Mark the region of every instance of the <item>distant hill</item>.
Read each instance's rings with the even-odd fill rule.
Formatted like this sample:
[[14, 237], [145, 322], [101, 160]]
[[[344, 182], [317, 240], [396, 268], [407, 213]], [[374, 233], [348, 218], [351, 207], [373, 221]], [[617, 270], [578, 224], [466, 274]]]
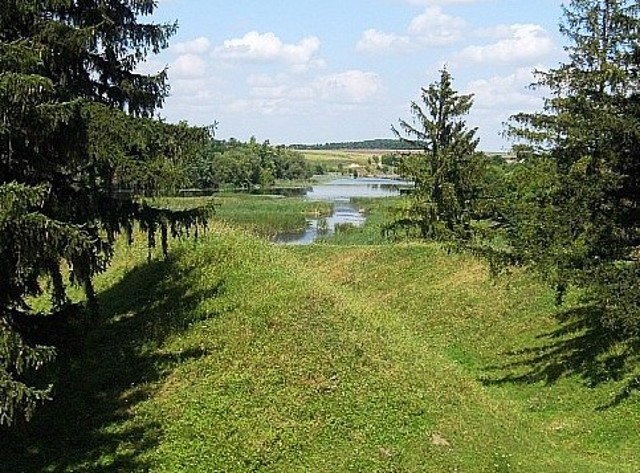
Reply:
[[[336, 150], [344, 150], [383, 151], [387, 150], [392, 151], [398, 151], [414, 149], [421, 149], [416, 146], [411, 147], [411, 143], [398, 139], [371, 139], [371, 140], [340, 142], [335, 142], [320, 144], [290, 144], [289, 148], [302, 151], [307, 150], [329, 151]], [[483, 152], [488, 155], [502, 158], [508, 162], [513, 162], [515, 159], [515, 154], [511, 151], [494, 151], [484, 150]]]
[[293, 144], [288, 147], [299, 150], [356, 150], [360, 149], [365, 150], [405, 150], [411, 148], [410, 144], [404, 141], [397, 139], [374, 139], [370, 140], [348, 142], [344, 142], [317, 144]]

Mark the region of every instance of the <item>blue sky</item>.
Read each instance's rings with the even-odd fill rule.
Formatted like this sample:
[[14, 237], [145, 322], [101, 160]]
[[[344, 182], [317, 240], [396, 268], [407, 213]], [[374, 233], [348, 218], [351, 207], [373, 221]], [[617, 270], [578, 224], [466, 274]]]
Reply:
[[195, 126], [219, 121], [218, 137], [246, 140], [251, 136], [277, 144], [318, 143], [393, 137], [389, 128], [401, 118], [408, 119], [410, 102], [419, 98], [420, 89], [437, 80], [439, 69], [446, 64], [454, 78], [454, 87], [461, 92], [475, 94], [475, 102], [467, 124], [478, 128], [483, 150], [507, 149], [511, 145], [500, 136], [502, 124], [512, 113], [540, 108], [540, 93], [526, 88], [533, 81], [531, 70], [556, 66], [563, 58], [563, 39], [558, 32], [562, 3], [550, 0], [301, 0], [258, 1], [254, 0], [161, 0], [152, 22], [179, 21], [179, 31], [172, 39], [170, 48], [140, 67], [144, 72], [154, 72], [168, 65], [171, 94], [159, 114], [171, 122], [186, 120]]

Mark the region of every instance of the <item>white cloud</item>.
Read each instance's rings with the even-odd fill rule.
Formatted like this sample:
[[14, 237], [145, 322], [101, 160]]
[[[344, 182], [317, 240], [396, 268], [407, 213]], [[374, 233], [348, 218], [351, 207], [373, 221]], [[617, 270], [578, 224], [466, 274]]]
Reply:
[[546, 58], [555, 51], [554, 41], [545, 29], [539, 25], [531, 24], [513, 24], [494, 28], [492, 34], [503, 38], [494, 43], [482, 46], [475, 45], [466, 47], [456, 56], [456, 60], [487, 64], [520, 64], [535, 61]]
[[535, 80], [533, 73], [534, 69], [529, 67], [522, 67], [517, 69], [511, 74], [504, 76], [494, 76], [487, 79], [479, 79], [468, 83], [465, 93], [474, 93], [474, 108], [503, 111], [508, 114], [518, 111], [532, 111], [540, 108], [542, 104], [542, 93], [529, 87]]
[[248, 112], [252, 113], [252, 114], [271, 115], [278, 113], [289, 113], [290, 109], [285, 100], [278, 98], [261, 98], [240, 99], [231, 101], [225, 108], [225, 111], [232, 114], [238, 114], [242, 115]]
[[428, 46], [441, 46], [451, 44], [462, 38], [462, 33], [467, 26], [466, 21], [459, 17], [454, 17], [446, 14], [438, 7], [430, 7], [423, 13], [412, 20], [408, 29], [409, 33], [417, 37], [420, 42]]
[[520, 112], [534, 112], [542, 109], [545, 92], [541, 90], [533, 90], [528, 86], [534, 81], [533, 68], [529, 67], [515, 68], [511, 74], [503, 75], [497, 75], [469, 82], [463, 93], [474, 93], [474, 105], [468, 118], [468, 123], [479, 128], [479, 135], [481, 139], [481, 147], [486, 150], [497, 150], [512, 146], [501, 134], [504, 130], [504, 124], [513, 115]]
[[372, 53], [387, 53], [392, 52], [405, 51], [412, 48], [411, 39], [407, 36], [401, 36], [394, 33], [387, 33], [374, 29], [364, 31], [356, 46], [356, 50], [359, 52]]
[[200, 37], [193, 40], [179, 43], [175, 44], [171, 48], [172, 51], [178, 54], [201, 54], [205, 53], [210, 49], [211, 45], [209, 40], [205, 37]]
[[205, 74], [207, 66], [206, 62], [199, 56], [195, 54], [184, 54], [177, 57], [175, 61], [172, 62], [169, 69], [170, 78], [190, 78], [203, 76]]
[[247, 85], [254, 87], [269, 87], [280, 84], [288, 80], [288, 75], [284, 73], [274, 75], [266, 74], [253, 74], [249, 76], [246, 80]]
[[190, 106], [211, 106], [212, 101], [216, 100], [220, 100], [220, 95], [216, 88], [220, 86], [220, 81], [209, 77], [205, 78], [188, 78], [178, 79], [171, 82], [171, 95], [180, 97], [180, 100], [183, 105], [187, 104]]
[[231, 101], [226, 108], [228, 112], [237, 113], [256, 112], [267, 115], [284, 114], [323, 113], [334, 108], [338, 105], [350, 108], [366, 105], [372, 103], [382, 89], [382, 80], [377, 74], [358, 70], [350, 70], [343, 72], [316, 77], [305, 83], [301, 83], [298, 76], [281, 74], [270, 76], [264, 74], [251, 76], [246, 80], [249, 87], [249, 97]]
[[164, 70], [166, 64], [162, 63], [157, 59], [152, 57], [147, 59], [143, 62], [137, 65], [135, 71], [137, 73], [150, 75], [154, 75]]
[[289, 95], [290, 89], [285, 85], [276, 85], [260, 86], [252, 87], [250, 94], [251, 96], [264, 99], [280, 99], [284, 98]]
[[468, 26], [464, 19], [446, 14], [437, 6], [431, 6], [421, 14], [412, 19], [404, 34], [380, 31], [376, 29], [369, 29], [364, 31], [356, 46], [357, 52], [376, 53], [404, 52], [423, 47], [439, 47], [451, 45], [462, 39], [464, 30]]
[[480, 37], [489, 38], [497, 40], [503, 39], [507, 39], [513, 36], [513, 29], [514, 25], [503, 24], [499, 25], [491, 26], [487, 27], [479, 28], [475, 31], [476, 36]]
[[320, 47], [320, 41], [317, 37], [311, 36], [304, 38], [295, 44], [286, 44], [272, 32], [262, 33], [251, 31], [241, 38], [225, 40], [222, 45], [215, 49], [214, 54], [218, 58], [230, 61], [251, 62], [284, 62], [300, 68], [318, 66], [324, 64], [315, 56]]
[[382, 82], [379, 76], [375, 73], [356, 70], [352, 70], [341, 73], [322, 77], [315, 81], [314, 86], [320, 92], [323, 99], [333, 102], [364, 103], [376, 96], [382, 87]]

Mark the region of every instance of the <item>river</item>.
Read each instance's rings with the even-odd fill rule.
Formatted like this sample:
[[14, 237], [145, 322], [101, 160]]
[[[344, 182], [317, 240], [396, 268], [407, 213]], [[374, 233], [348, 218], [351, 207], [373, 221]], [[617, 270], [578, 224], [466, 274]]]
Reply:
[[306, 193], [305, 198], [310, 200], [331, 202], [333, 207], [331, 215], [327, 217], [307, 218], [307, 228], [300, 232], [279, 234], [274, 241], [281, 244], [300, 245], [312, 243], [320, 237], [329, 236], [333, 234], [337, 225], [346, 224], [357, 226], [362, 226], [366, 220], [366, 216], [356, 205], [352, 203], [351, 199], [360, 197], [373, 198], [380, 198], [399, 195], [400, 189], [410, 187], [411, 183], [400, 180], [377, 178], [341, 178], [326, 183], [315, 185]]

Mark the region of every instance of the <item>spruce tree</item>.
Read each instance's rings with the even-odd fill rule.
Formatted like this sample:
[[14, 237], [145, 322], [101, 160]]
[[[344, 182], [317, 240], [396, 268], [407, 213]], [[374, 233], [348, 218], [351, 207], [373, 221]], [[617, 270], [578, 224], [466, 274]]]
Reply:
[[640, 156], [640, 4], [626, 0], [572, 0], [565, 8], [561, 30], [569, 40], [567, 61], [554, 69], [538, 73], [537, 86], [548, 89], [544, 112], [514, 116], [508, 132], [524, 145], [524, 165], [513, 184], [514, 196], [504, 210], [508, 223], [507, 232], [513, 259], [536, 268], [557, 288], [559, 301], [569, 285], [581, 286], [589, 301], [601, 309], [603, 328], [618, 336], [637, 336], [640, 329]]
[[475, 137], [477, 129], [467, 127], [464, 117], [469, 113], [473, 103], [473, 95], [462, 95], [453, 89], [451, 74], [443, 68], [438, 81], [422, 89], [421, 103], [413, 101], [410, 108], [412, 117], [411, 121], [399, 120], [399, 129], [392, 127], [394, 134], [405, 142], [413, 149], [418, 149], [422, 152], [406, 155], [402, 167], [403, 175], [416, 183], [407, 218], [398, 222], [418, 225], [423, 238], [442, 240], [456, 240], [467, 241], [472, 237], [471, 225], [479, 195], [481, 184], [480, 178], [486, 165], [486, 158], [475, 150], [479, 140]]
[[[20, 412], [30, 416], [37, 403], [48, 397], [49, 387], [35, 385], [29, 371], [40, 367], [54, 356], [53, 348], [39, 345], [29, 337], [27, 328], [37, 317], [27, 303], [27, 297], [41, 293], [40, 282], [45, 275], [51, 282], [53, 312], [63, 311], [68, 302], [61, 266], [63, 262], [69, 269], [71, 282], [83, 285], [90, 303], [95, 298], [91, 278], [107, 266], [112, 253], [115, 234], [130, 230], [135, 219], [148, 230], [150, 244], [155, 243], [155, 231], [160, 228], [165, 252], [168, 229], [178, 234], [183, 226], [205, 221], [207, 210], [176, 213], [152, 208], [114, 195], [114, 186], [125, 179], [126, 164], [139, 159], [141, 169], [152, 160], [163, 161], [181, 156], [180, 144], [166, 138], [167, 126], [149, 119], [167, 94], [166, 72], [148, 76], [137, 72], [135, 67], [151, 53], [156, 53], [166, 46], [176, 26], [139, 23], [138, 18], [152, 13], [156, 2], [152, 0], [1, 0], [0, 5], [0, 424], [12, 422]], [[192, 133], [191, 140], [205, 140], [203, 130]]]

